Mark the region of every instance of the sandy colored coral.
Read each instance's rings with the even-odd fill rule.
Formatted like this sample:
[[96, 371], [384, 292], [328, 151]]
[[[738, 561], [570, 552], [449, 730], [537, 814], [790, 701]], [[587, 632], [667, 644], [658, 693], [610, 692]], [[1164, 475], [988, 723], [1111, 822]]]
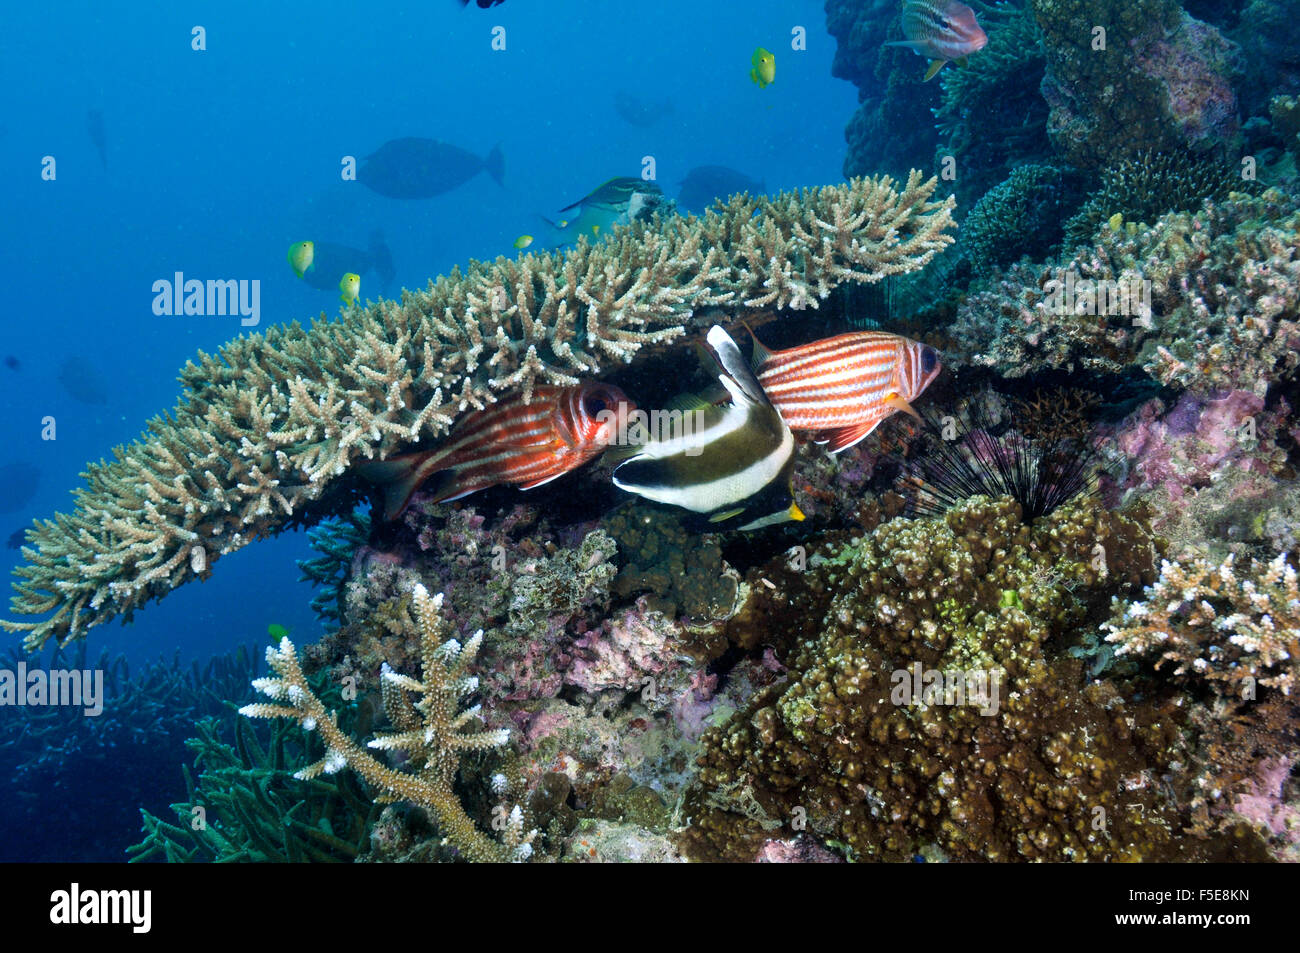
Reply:
[[[1149, 228], [1101, 232], [1096, 245], [1079, 250], [1070, 260], [1041, 266], [1016, 265], [963, 303], [954, 329], [960, 360], [996, 369], [1003, 376], [1018, 377], [1046, 370], [1091, 371], [1123, 375], [1136, 365], [1162, 384], [1203, 394], [1218, 390], [1241, 390], [1262, 395], [1271, 383], [1294, 376], [1300, 363], [1300, 217], [1293, 200], [1272, 189], [1257, 197], [1236, 193], [1197, 212], [1166, 215]], [[1111, 307], [1112, 292], [1130, 290], [1127, 307]], [[1137, 305], [1150, 287], [1150, 317]], [[1056, 293], [1068, 285], [1075, 290], [1072, 301]]]
[[217, 559], [259, 538], [346, 508], [336, 481], [357, 459], [381, 457], [445, 433], [459, 414], [519, 390], [528, 396], [536, 381], [565, 385], [631, 359], [644, 347], [679, 340], [699, 323], [698, 309], [716, 305], [735, 318], [754, 308], [813, 308], [843, 281], [871, 282], [922, 267], [951, 241], [951, 202], [933, 200], [937, 181], [913, 172], [901, 189], [888, 177], [755, 198], [740, 196], [700, 218], [670, 217], [619, 229], [599, 244], [468, 265], [397, 301], [383, 300], [305, 329], [296, 323], [240, 338], [186, 366], [180, 377], [188, 392], [169, 415], [151, 420], [148, 433], [87, 470], [74, 512], [37, 522], [10, 606], [22, 616], [49, 615], [40, 621], [3, 621], [4, 628], [26, 633], [26, 645], [34, 651], [52, 637], [65, 642], [207, 573]]
[[525, 834], [523, 812], [516, 806], [505, 818], [500, 843], [485, 836], [468, 816], [452, 787], [464, 754], [504, 746], [508, 736], [507, 730], [468, 731], [478, 716], [478, 706], [460, 710], [460, 698], [477, 690], [477, 679], [467, 674], [483, 638], [480, 631], [463, 644], [449, 637], [449, 627], [441, 616], [442, 594], [431, 597], [421, 585], [414, 592], [415, 625], [421, 637], [422, 680], [397, 673], [385, 666], [383, 673], [383, 705], [396, 733], [375, 736], [367, 746], [372, 749], [401, 751], [412, 771], [399, 771], [382, 763], [340, 729], [335, 714], [327, 710], [304, 677], [295, 648], [287, 638], [266, 651], [271, 676], [253, 681], [254, 687], [278, 704], [255, 703], [241, 708], [239, 713], [252, 718], [293, 718], [308, 730], [318, 731], [327, 747], [325, 757], [295, 775], [306, 780], [350, 766], [388, 800], [406, 799], [435, 812], [444, 835], [471, 861], [525, 860], [531, 855], [534, 832]]
[[1142, 599], [1117, 606], [1113, 620], [1104, 626], [1107, 641], [1118, 643], [1117, 653], [1157, 658], [1156, 669], [1170, 662], [1172, 676], [1197, 676], [1222, 685], [1220, 692], [1253, 699], [1256, 685], [1274, 688], [1289, 696], [1296, 686], [1300, 663], [1300, 590], [1295, 569], [1284, 554], [1239, 567], [1234, 553], [1216, 566], [1199, 552], [1189, 551], [1174, 560], [1164, 560], [1158, 580], [1145, 590]]

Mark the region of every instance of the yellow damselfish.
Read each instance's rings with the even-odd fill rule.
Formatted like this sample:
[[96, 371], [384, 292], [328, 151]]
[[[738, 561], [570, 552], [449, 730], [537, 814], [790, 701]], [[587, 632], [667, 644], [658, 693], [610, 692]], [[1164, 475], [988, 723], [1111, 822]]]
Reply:
[[288, 261], [299, 278], [303, 278], [306, 272], [311, 268], [314, 256], [314, 243], [310, 241], [299, 241], [291, 245], [288, 252]]
[[752, 82], [756, 83], [760, 88], [764, 88], [774, 81], [775, 67], [775, 59], [774, 54], [759, 46], [752, 55], [750, 77]]
[[533, 243], [533, 236], [525, 234], [518, 237], [513, 244], [515, 249], [525, 249]]
[[359, 296], [360, 278], [358, 274], [349, 272], [344, 274], [340, 282], [339, 286], [341, 293], [341, 299], [347, 307], [356, 304]]

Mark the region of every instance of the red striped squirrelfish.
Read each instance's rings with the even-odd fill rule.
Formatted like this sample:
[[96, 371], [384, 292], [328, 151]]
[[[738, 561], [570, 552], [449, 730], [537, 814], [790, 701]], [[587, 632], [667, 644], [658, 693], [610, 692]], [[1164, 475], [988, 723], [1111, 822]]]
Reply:
[[947, 62], [954, 60], [963, 62], [967, 56], [983, 48], [988, 42], [987, 36], [976, 20], [975, 13], [969, 6], [956, 0], [906, 0], [903, 5], [902, 28], [906, 40], [885, 42], [885, 46], [904, 46], [931, 60], [923, 81], [931, 80]]
[[761, 385], [792, 431], [815, 431], [814, 442], [827, 444], [830, 452], [837, 453], [863, 440], [886, 418], [899, 411], [918, 417], [910, 405], [939, 374], [942, 365], [934, 348], [901, 336], [877, 331], [863, 331], [840, 335], [788, 349], [769, 352], [755, 336], [753, 361]]
[[441, 446], [425, 451], [404, 454], [357, 466], [360, 476], [384, 488], [383, 520], [397, 519], [415, 491], [434, 474], [446, 473], [431, 502], [451, 501], [498, 484], [514, 484], [525, 490], [540, 486], [582, 465], [601, 453], [626, 424], [627, 415], [635, 408], [620, 388], [601, 383], [583, 382], [570, 387], [536, 386], [531, 403], [524, 403], [521, 393], [460, 417]]

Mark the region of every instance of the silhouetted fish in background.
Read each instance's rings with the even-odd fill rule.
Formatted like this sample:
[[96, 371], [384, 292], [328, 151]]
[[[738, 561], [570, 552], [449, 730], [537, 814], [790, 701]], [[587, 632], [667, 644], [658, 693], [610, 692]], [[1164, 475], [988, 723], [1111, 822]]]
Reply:
[[13, 355], [7, 355], [4, 360], [5, 366], [12, 370], [17, 371], [21, 369], [21, 363], [17, 357]]
[[311, 266], [302, 275], [303, 280], [312, 287], [325, 291], [336, 291], [341, 277], [346, 273], [354, 273], [364, 277], [371, 273], [378, 278], [382, 289], [387, 289], [394, 279], [396, 273], [391, 251], [385, 241], [381, 231], [371, 233], [369, 250], [363, 251], [345, 245], [315, 241]]
[[107, 152], [105, 128], [102, 113], [98, 110], [91, 109], [87, 114], [87, 127], [89, 135], [100, 157], [103, 167], [107, 169]]
[[64, 361], [59, 370], [58, 379], [65, 389], [74, 399], [87, 404], [107, 404], [109, 390], [105, 380], [94, 366], [81, 357], [73, 357]]
[[35, 494], [40, 482], [40, 471], [32, 464], [22, 462], [0, 466], [0, 513], [11, 512], [20, 508], [30, 500]]
[[627, 91], [619, 91], [615, 97], [615, 109], [619, 116], [632, 125], [642, 128], [650, 127], [674, 112], [673, 103], [669, 100], [658, 102], [643, 100]]
[[27, 528], [21, 528], [13, 533], [7, 540], [6, 544], [8, 549], [19, 549], [25, 543]]
[[485, 170], [497, 184], [503, 186], [504, 162], [500, 147], [494, 147], [485, 159], [457, 146], [431, 139], [408, 137], [387, 141], [375, 152], [364, 158], [358, 173], [358, 180], [378, 194], [397, 199], [421, 199], [435, 197], [459, 186]]
[[[476, 6], [482, 9], [487, 9], [494, 5], [498, 5], [504, 2], [504, 0], [474, 0]], [[470, 1], [471, 0], [459, 0], [462, 6], [468, 6]]]
[[702, 212], [717, 199], [744, 192], [754, 195], [764, 194], [767, 188], [763, 182], [757, 181], [734, 169], [719, 165], [693, 167], [682, 181], [677, 203], [683, 211]]

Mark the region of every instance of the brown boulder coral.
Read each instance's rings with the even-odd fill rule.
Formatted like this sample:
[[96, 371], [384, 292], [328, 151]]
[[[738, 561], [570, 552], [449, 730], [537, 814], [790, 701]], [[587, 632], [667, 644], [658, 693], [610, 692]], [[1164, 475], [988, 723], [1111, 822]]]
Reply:
[[[1137, 860], [1179, 856], [1179, 810], [1154, 783], [1173, 732], [1104, 683], [1085, 684], [1077, 662], [1056, 657], [1055, 639], [1100, 612], [1110, 594], [1153, 580], [1157, 548], [1140, 518], [1106, 511], [1094, 501], [1077, 501], [1027, 526], [1015, 501], [976, 498], [933, 520], [893, 520], [856, 544], [818, 552], [809, 560], [806, 587], [836, 590], [825, 617], [802, 620], [802, 643], [791, 660], [792, 679], [767, 689], [726, 725], [706, 733], [698, 783], [687, 799], [685, 846], [696, 859], [753, 859], [766, 839], [806, 831], [853, 858], [899, 860], [924, 852], [959, 860]], [[914, 668], [946, 676], [938, 694], [908, 699]], [[988, 675], [981, 697], [973, 677]]]

